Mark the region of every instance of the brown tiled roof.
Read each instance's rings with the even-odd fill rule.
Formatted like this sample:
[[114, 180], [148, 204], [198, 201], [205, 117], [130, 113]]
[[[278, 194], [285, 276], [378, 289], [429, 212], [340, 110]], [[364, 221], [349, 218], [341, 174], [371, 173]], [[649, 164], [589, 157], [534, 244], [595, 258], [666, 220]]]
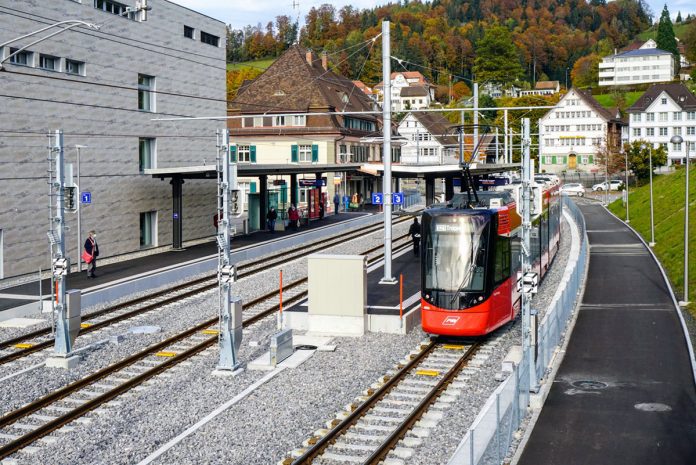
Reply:
[[656, 84], [650, 87], [627, 111], [631, 113], [644, 111], [664, 92], [668, 94], [672, 100], [684, 110], [696, 110], [696, 97], [681, 83], [668, 83], [666, 84]]
[[[325, 111], [372, 111], [373, 102], [350, 80], [322, 67], [321, 59], [311, 54], [311, 64], [306, 60], [307, 50], [297, 45], [290, 48], [265, 71], [252, 82], [240, 89], [236, 97], [231, 101], [229, 106], [231, 111], [249, 114]], [[377, 119], [372, 115], [364, 115], [360, 118], [371, 120]]]
[[646, 41], [639, 40], [635, 40], [629, 44], [625, 47], [621, 49], [621, 52], [636, 50], [638, 49], [646, 43]]
[[359, 80], [352, 80], [353, 84], [358, 88], [364, 92], [364, 93], [369, 95], [373, 94], [373, 92], [371, 88], [361, 81]]
[[607, 121], [610, 121], [620, 119], [620, 115], [617, 119], [617, 114], [618, 110], [609, 110], [604, 107], [594, 98], [590, 92], [581, 89], [573, 88], [572, 91], [575, 91], [578, 95], [581, 98], [594, 110], [603, 118]]
[[[419, 84], [427, 84], [427, 81], [423, 75], [418, 71], [405, 71], [401, 72], [392, 72], [389, 78], [393, 81], [395, 79], [397, 74], [402, 74], [405, 79], [418, 79]], [[381, 81], [374, 88], [383, 88], [385, 82]]]
[[560, 86], [560, 85], [559, 81], [538, 81], [535, 85], [535, 90], [554, 90]]
[[458, 139], [451, 129], [453, 125], [441, 114], [437, 112], [423, 112], [415, 111], [411, 113], [433, 136], [441, 145], [454, 145], [458, 144]]
[[401, 97], [411, 97], [426, 96], [428, 95], [428, 91], [425, 87], [421, 86], [411, 86], [407, 87], [403, 87], [400, 92]]

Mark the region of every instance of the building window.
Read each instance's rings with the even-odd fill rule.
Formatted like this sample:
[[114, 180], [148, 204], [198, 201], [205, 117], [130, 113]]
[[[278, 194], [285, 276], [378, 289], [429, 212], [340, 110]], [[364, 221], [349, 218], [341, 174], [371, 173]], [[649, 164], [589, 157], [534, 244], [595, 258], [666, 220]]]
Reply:
[[286, 117], [284, 116], [275, 116], [273, 119], [273, 126], [285, 126]]
[[241, 162], [251, 162], [251, 150], [250, 145], [238, 145], [237, 147], [238, 161]]
[[129, 18], [127, 19], [135, 20], [135, 12], [131, 11], [126, 14], [128, 6], [111, 0], [94, 0], [94, 7], [99, 10], [100, 10], [116, 15]]
[[655, 120], [655, 114], [651, 112], [646, 114], [646, 121], [649, 122], [654, 122]]
[[157, 244], [156, 240], [157, 236], [157, 211], [151, 211], [140, 213], [140, 248], [146, 248], [156, 246]]
[[253, 117], [253, 127], [262, 127], [264, 126], [263, 121], [264, 120], [263, 117]]
[[85, 63], [76, 60], [66, 59], [65, 64], [65, 72], [68, 74], [78, 75], [85, 76]]
[[692, 127], [687, 127], [687, 135], [696, 135], [696, 127]]
[[549, 165], [553, 164], [552, 161], [552, 157], [550, 156], [545, 156], [544, 159], [544, 164]]
[[304, 115], [295, 115], [291, 118], [293, 118], [293, 126], [300, 126], [304, 127], [306, 124], [306, 116]]
[[154, 138], [139, 138], [139, 169], [141, 173], [146, 169], [155, 168], [155, 148], [156, 146]]
[[155, 111], [154, 91], [155, 87], [155, 77], [138, 74], [138, 110], [153, 112]]
[[636, 137], [640, 137], [641, 135], [641, 128], [633, 128], [633, 136]]
[[668, 113], [666, 112], [660, 112], [659, 115], [659, 120], [660, 122], [664, 122], [668, 121]]
[[667, 98], [662, 98], [661, 100], [661, 104], [665, 105], [666, 103], [667, 105]]
[[653, 136], [655, 135], [655, 131], [654, 128], [647, 128], [646, 131], [646, 135], [649, 136]]
[[219, 46], [220, 37], [201, 31], [200, 34], [200, 38], [201, 42], [217, 47]]
[[682, 135], [682, 128], [680, 127], [674, 127], [673, 130], [673, 135]]
[[673, 112], [673, 121], [680, 121], [682, 120], [682, 116], [681, 112]]
[[696, 120], [696, 111], [689, 111], [687, 114], [687, 120]]
[[18, 53], [16, 52], [20, 49], [16, 48], [10, 48], [10, 55], [12, 55], [9, 61], [13, 64], [17, 65], [28, 66], [33, 66], [33, 52], [28, 51], [24, 50]]
[[659, 135], [662, 136], [667, 136], [668, 134], [668, 128], [664, 127], [660, 127], [662, 128], [659, 128]]
[[46, 70], [55, 71], [59, 71], [59, 58], [53, 56], [41, 54], [39, 56], [39, 68]]
[[299, 150], [298, 154], [299, 158], [298, 157], [299, 162], [311, 162], [312, 160], [312, 145], [299, 145]]
[[680, 143], [674, 143], [673, 146], [673, 150], [679, 152], [681, 152], [682, 148], [682, 144]]
[[195, 39], [195, 35], [194, 32], [195, 32], [194, 28], [184, 25], [184, 37], [191, 39]]

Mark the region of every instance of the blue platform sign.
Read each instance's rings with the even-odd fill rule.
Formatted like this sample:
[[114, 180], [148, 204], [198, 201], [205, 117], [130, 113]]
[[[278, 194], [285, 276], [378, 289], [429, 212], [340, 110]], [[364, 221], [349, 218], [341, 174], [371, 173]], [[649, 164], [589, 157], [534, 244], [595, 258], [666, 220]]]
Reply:
[[392, 204], [395, 205], [402, 205], [404, 202], [404, 194], [400, 192], [396, 192], [398, 193], [392, 193]]
[[372, 193], [372, 204], [375, 205], [382, 205], [383, 203], [383, 194], [381, 193]]
[[91, 204], [91, 192], [81, 192], [81, 203], [84, 204]]

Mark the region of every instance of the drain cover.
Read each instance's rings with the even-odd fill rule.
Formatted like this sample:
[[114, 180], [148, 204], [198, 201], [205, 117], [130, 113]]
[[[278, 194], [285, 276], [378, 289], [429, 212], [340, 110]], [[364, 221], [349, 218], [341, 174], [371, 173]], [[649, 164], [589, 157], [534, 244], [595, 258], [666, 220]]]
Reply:
[[648, 412], [666, 412], [672, 410], [670, 406], [664, 404], [658, 403], [641, 403], [633, 405], [635, 409]]
[[129, 329], [129, 332], [133, 334], [152, 334], [157, 333], [161, 331], [161, 328], [157, 326], [137, 326]]
[[602, 382], [589, 380], [582, 380], [571, 383], [573, 387], [583, 390], [598, 390], [606, 388], [608, 385]]

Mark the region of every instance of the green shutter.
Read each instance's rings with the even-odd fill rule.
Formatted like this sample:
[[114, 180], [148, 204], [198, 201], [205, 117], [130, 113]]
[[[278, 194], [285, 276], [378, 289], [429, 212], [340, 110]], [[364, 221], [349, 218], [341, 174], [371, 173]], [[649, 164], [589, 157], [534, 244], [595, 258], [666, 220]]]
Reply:
[[291, 148], [291, 162], [296, 163], [298, 162], [298, 145], [292, 145]]
[[230, 146], [230, 162], [232, 163], [236, 163], [237, 161], [237, 148], [235, 145], [231, 145], [233, 146]]
[[556, 156], [552, 156], [552, 163], [550, 163], [554, 165], [557, 164], [557, 158]]
[[250, 193], [256, 193], [256, 182], [250, 182]]
[[318, 145], [312, 145], [312, 163], [318, 163], [319, 159], [318, 149]]
[[593, 155], [589, 155], [588, 160], [589, 164], [593, 164]]
[[254, 145], [250, 146], [250, 159], [251, 163], [256, 163], [256, 146], [252, 146]]

